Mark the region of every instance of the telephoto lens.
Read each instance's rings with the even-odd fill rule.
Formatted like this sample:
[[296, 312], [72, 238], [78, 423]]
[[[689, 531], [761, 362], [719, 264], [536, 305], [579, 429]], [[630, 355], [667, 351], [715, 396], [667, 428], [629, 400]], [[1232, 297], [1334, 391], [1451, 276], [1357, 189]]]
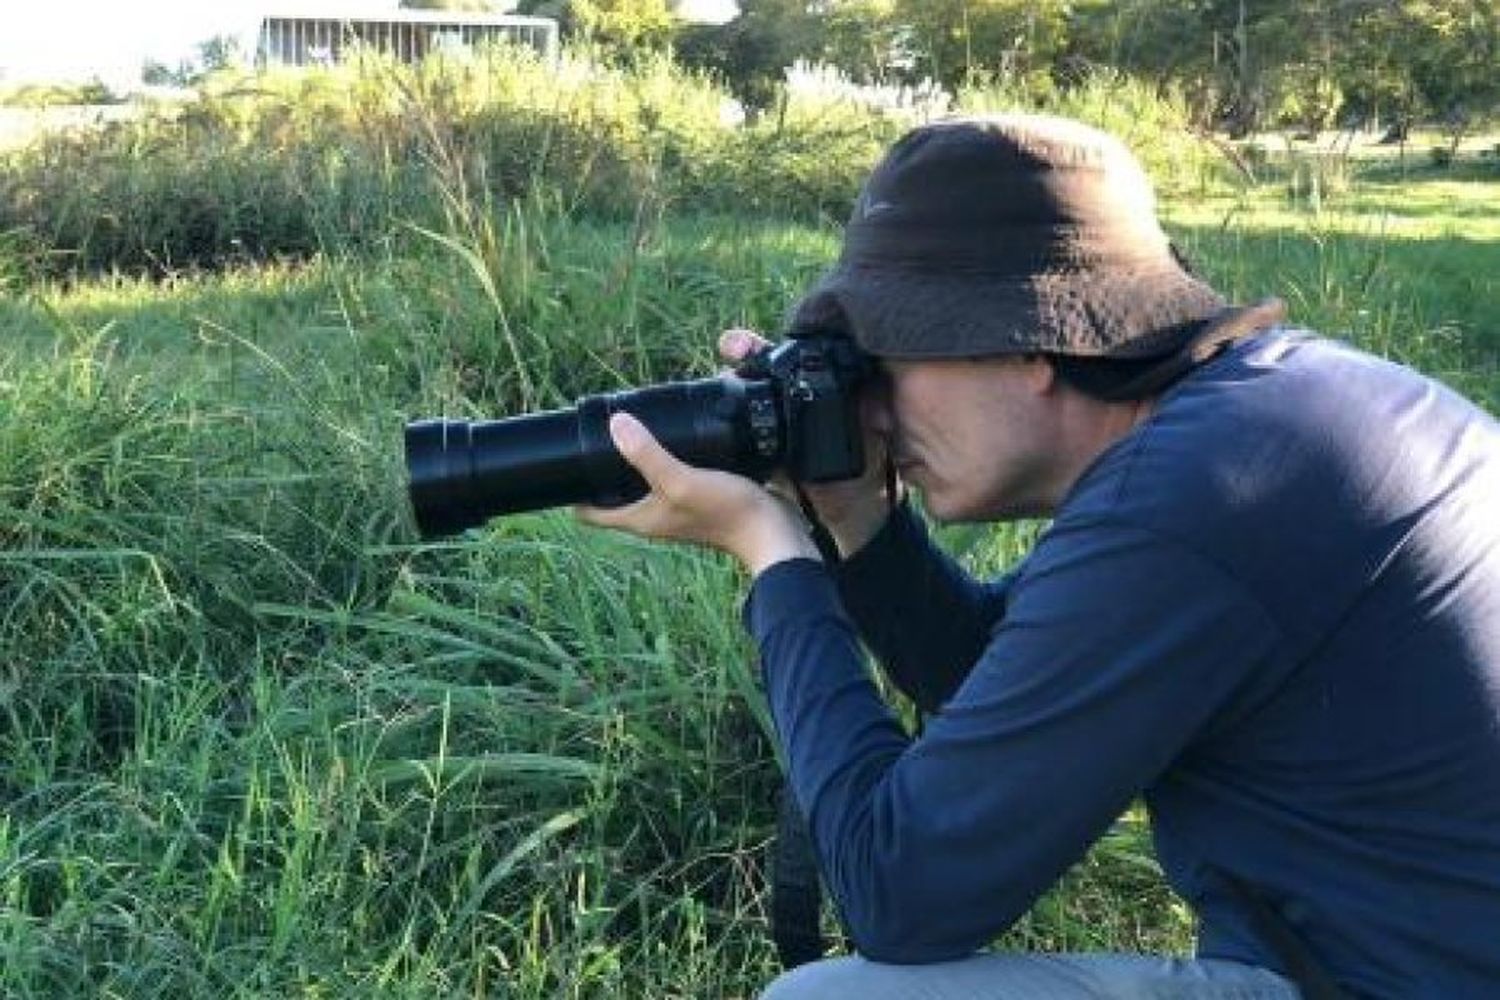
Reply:
[[769, 477], [783, 448], [775, 400], [769, 383], [726, 376], [585, 397], [576, 407], [489, 421], [433, 419], [409, 423], [405, 429], [405, 451], [411, 501], [419, 533], [428, 538], [454, 534], [496, 516], [574, 504], [617, 507], [646, 495], [647, 485], [617, 451], [607, 429], [611, 413], [624, 410], [639, 418], [667, 449], [688, 464], [731, 471], [762, 480]]
[[857, 477], [864, 466], [859, 390], [874, 372], [873, 361], [839, 333], [809, 332], [749, 356], [734, 374], [586, 397], [572, 408], [491, 421], [421, 420], [406, 425], [405, 446], [410, 495], [418, 528], [425, 538], [456, 533], [496, 516], [572, 504], [617, 506], [645, 496], [648, 486], [616, 450], [608, 430], [609, 417], [618, 410], [636, 415], [671, 454], [691, 465], [733, 472], [764, 482], [777, 468], [806, 483]]

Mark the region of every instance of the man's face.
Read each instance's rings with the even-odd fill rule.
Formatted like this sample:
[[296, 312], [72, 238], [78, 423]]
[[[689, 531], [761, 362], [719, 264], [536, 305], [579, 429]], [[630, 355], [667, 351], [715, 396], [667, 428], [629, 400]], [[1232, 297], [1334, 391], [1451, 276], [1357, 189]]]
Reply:
[[1038, 516], [1050, 513], [1056, 502], [1056, 417], [1047, 392], [1052, 383], [1051, 366], [1041, 359], [1010, 357], [908, 361], [883, 359], [884, 385], [872, 395], [868, 412], [873, 429], [885, 437], [902, 481], [921, 492], [928, 512], [941, 521], [976, 521]]

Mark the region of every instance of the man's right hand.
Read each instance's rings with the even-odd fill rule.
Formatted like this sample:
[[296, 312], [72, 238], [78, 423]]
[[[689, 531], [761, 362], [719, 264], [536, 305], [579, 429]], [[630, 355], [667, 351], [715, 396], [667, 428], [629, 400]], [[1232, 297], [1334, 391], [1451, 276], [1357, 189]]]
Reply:
[[[881, 528], [904, 490], [898, 480], [895, 484], [896, 497], [887, 496], [887, 444], [884, 437], [871, 430], [871, 422], [867, 416], [864, 422], [865, 469], [856, 479], [833, 482], [801, 485], [819, 518], [833, 537], [842, 556], [849, 557], [863, 547]], [[771, 345], [768, 341], [747, 329], [730, 329], [721, 334], [718, 345], [721, 358], [736, 365], [752, 354]], [[784, 473], [778, 473], [769, 485], [795, 503], [795, 490]], [[867, 393], [861, 401], [862, 409], [880, 404]]]

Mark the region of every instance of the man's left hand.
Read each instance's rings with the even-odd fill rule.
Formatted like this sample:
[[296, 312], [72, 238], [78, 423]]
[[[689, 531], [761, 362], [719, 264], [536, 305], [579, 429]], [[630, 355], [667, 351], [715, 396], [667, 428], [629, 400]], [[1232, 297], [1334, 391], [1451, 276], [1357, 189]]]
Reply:
[[609, 427], [616, 449], [645, 479], [651, 491], [646, 497], [620, 508], [576, 507], [577, 516], [586, 523], [622, 530], [645, 537], [693, 543], [724, 551], [738, 558], [754, 576], [775, 563], [794, 558], [819, 558], [819, 553], [805, 530], [800, 516], [789, 503], [748, 478], [727, 472], [693, 467], [677, 459], [660, 444], [637, 418], [619, 411], [611, 416]]

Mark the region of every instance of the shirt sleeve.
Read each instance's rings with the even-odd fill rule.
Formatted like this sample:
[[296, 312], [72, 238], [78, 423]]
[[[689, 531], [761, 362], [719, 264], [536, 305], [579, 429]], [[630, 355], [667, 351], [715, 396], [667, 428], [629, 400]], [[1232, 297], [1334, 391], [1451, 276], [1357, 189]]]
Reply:
[[794, 792], [810, 823], [826, 879], [859, 950], [872, 959], [891, 962], [939, 962], [972, 953], [1014, 922], [1169, 764], [1250, 676], [1270, 665], [1280, 642], [1271, 621], [1240, 585], [1212, 563], [1176, 543], [1135, 527], [1107, 526], [1059, 530], [1057, 525], [1039, 544], [1011, 591], [1005, 616], [960, 688], [915, 741], [906, 736], [881, 701], [863, 667], [854, 629], [823, 566], [805, 559], [781, 564], [758, 577], [747, 606], [747, 623], [760, 648], [771, 711]]
[[885, 525], [864, 547], [833, 570], [840, 597], [860, 635], [892, 681], [926, 713], [933, 712], [955, 692], [980, 655], [1004, 609], [1010, 576], [982, 585], [932, 542], [921, 520], [905, 502], [894, 510]]

